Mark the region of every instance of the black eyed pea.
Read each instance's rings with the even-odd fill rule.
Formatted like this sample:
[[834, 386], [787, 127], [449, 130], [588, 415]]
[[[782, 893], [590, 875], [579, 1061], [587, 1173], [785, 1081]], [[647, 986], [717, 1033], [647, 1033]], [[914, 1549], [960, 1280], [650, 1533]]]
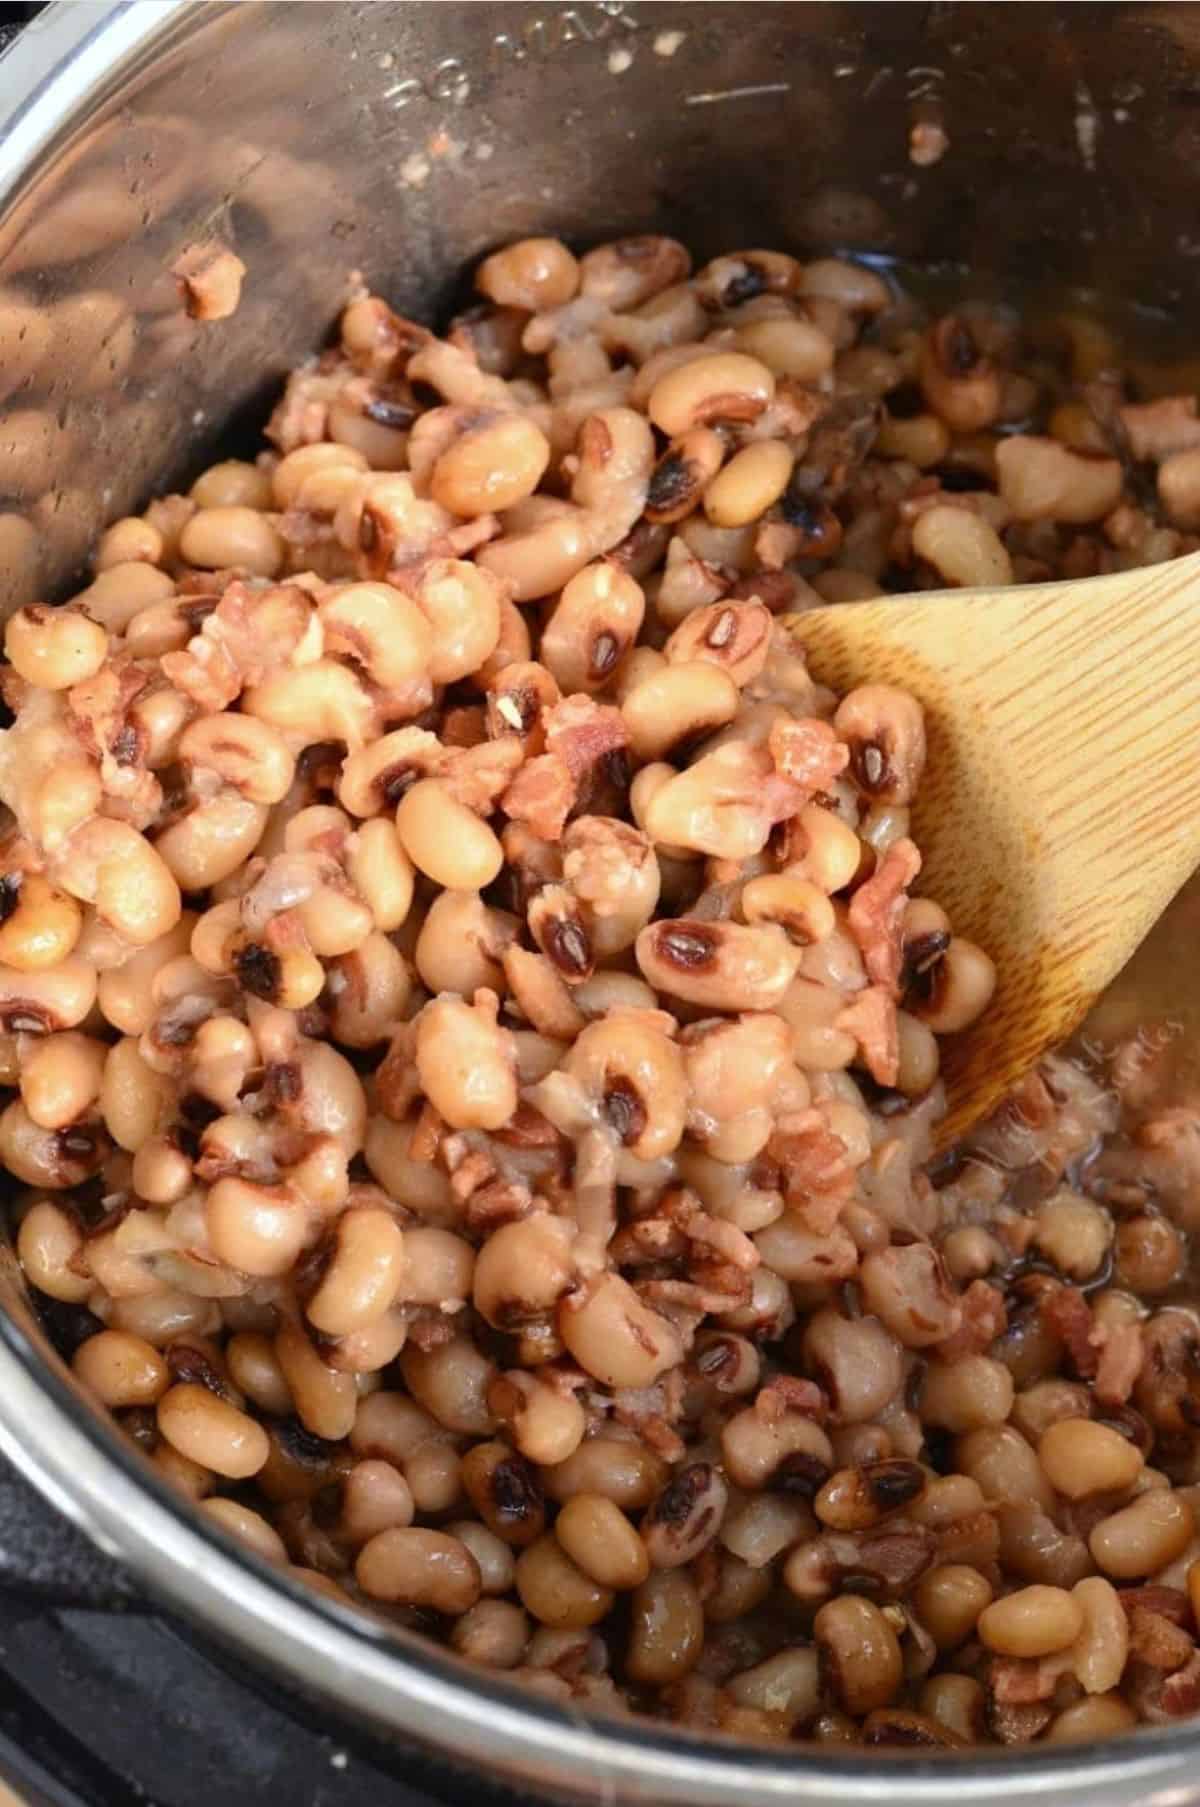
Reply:
[[1054, 440], [1024, 433], [1001, 439], [995, 453], [999, 493], [1018, 521], [1052, 520], [1079, 525], [1102, 519], [1118, 504], [1124, 479], [1119, 459], [1074, 449]]
[[646, 1387], [683, 1358], [680, 1335], [671, 1321], [645, 1304], [626, 1280], [616, 1273], [609, 1273], [560, 1302], [557, 1319], [559, 1334], [576, 1362], [608, 1387]]
[[180, 535], [179, 546], [181, 556], [187, 563], [206, 570], [239, 569], [257, 576], [274, 577], [283, 569], [286, 548], [280, 534], [261, 511], [242, 505], [199, 508], [185, 524]]
[[47, 1199], [33, 1201], [22, 1217], [17, 1233], [16, 1248], [22, 1270], [30, 1284], [51, 1298], [73, 1304], [82, 1303], [93, 1290], [95, 1283], [89, 1273], [79, 1271], [78, 1257], [83, 1247], [83, 1225], [74, 1212], [63, 1204]]
[[414, 883], [413, 865], [401, 844], [393, 822], [386, 819], [375, 819], [361, 824], [348, 842], [345, 865], [351, 883], [370, 909], [377, 929], [383, 933], [391, 933], [405, 922], [411, 907]]
[[569, 1557], [553, 1533], [547, 1533], [523, 1552], [517, 1561], [515, 1574], [516, 1588], [523, 1606], [540, 1624], [559, 1629], [574, 1629], [593, 1625], [606, 1616], [615, 1601], [613, 1591], [594, 1580]]
[[643, 1539], [618, 1506], [602, 1495], [579, 1493], [563, 1505], [555, 1524], [555, 1535], [569, 1557], [599, 1586], [624, 1591], [637, 1587], [649, 1574], [650, 1560]]
[[634, 752], [640, 762], [654, 762], [664, 757], [672, 748], [732, 721], [739, 707], [739, 692], [733, 679], [717, 665], [701, 658], [687, 662], [665, 665], [647, 677], [625, 696], [620, 707]]
[[133, 945], [143, 947], [171, 930], [179, 920], [182, 906], [179, 885], [164, 854], [127, 823], [97, 816], [76, 828], [56, 866], [55, 876], [62, 887], [79, 900], [93, 905], [100, 920]]
[[282, 736], [268, 724], [238, 713], [225, 713], [198, 718], [185, 727], [179, 739], [179, 757], [194, 766], [211, 771], [253, 804], [273, 804], [286, 796], [294, 774], [295, 760]]
[[65, 690], [96, 675], [108, 653], [108, 634], [104, 627], [75, 608], [33, 604], [18, 610], [8, 619], [4, 636], [4, 654], [21, 678], [33, 686], [52, 691]]
[[510, 1330], [550, 1314], [575, 1283], [576, 1274], [572, 1251], [575, 1235], [574, 1226], [565, 1219], [541, 1213], [498, 1227], [483, 1243], [474, 1262], [473, 1299], [476, 1311], [497, 1329]]
[[489, 1388], [487, 1399], [488, 1407], [506, 1427], [518, 1451], [530, 1461], [540, 1466], [553, 1466], [564, 1463], [581, 1445], [587, 1425], [585, 1410], [573, 1393], [563, 1392], [522, 1370], [512, 1370], [498, 1377]]
[[63, 1128], [90, 1108], [100, 1094], [106, 1051], [102, 1043], [77, 1032], [63, 1032], [40, 1038], [21, 1056], [18, 1079], [22, 1101], [32, 1121], [43, 1128], [55, 1130]]
[[406, 1266], [404, 1235], [393, 1213], [382, 1208], [352, 1207], [341, 1214], [335, 1227], [332, 1253], [318, 1288], [308, 1302], [305, 1314], [317, 1330], [328, 1337], [342, 1337], [371, 1326], [388, 1310], [402, 1289]]
[[462, 1435], [488, 1436], [496, 1426], [487, 1402], [488, 1390], [496, 1375], [496, 1364], [467, 1336], [458, 1336], [429, 1350], [421, 1350], [409, 1343], [402, 1352], [400, 1366], [409, 1393], [443, 1429]]
[[774, 395], [775, 379], [770, 370], [758, 360], [737, 352], [718, 352], [683, 363], [660, 377], [649, 394], [647, 409], [652, 424], [673, 438], [693, 428], [719, 421], [751, 422], [759, 417]]
[[645, 596], [639, 583], [612, 561], [604, 560], [587, 565], [566, 584], [543, 630], [539, 656], [565, 694], [598, 690], [610, 681], [615, 670], [637, 639], [645, 614]]
[[173, 1449], [199, 1466], [230, 1479], [248, 1479], [266, 1464], [270, 1448], [266, 1431], [255, 1420], [200, 1384], [188, 1382], [174, 1385], [157, 1400], [157, 1420], [159, 1431]]
[[542, 1477], [548, 1497], [562, 1504], [581, 1493], [600, 1494], [628, 1513], [647, 1506], [668, 1481], [669, 1471], [663, 1459], [640, 1441], [599, 1434], [582, 1441], [570, 1456], [544, 1470]]
[[890, 1622], [878, 1606], [862, 1597], [845, 1594], [827, 1602], [817, 1610], [813, 1623], [813, 1638], [826, 1660], [836, 1695], [847, 1713], [857, 1717], [891, 1704], [903, 1682], [903, 1664], [897, 1636]]
[[463, 1456], [461, 1466], [462, 1486], [486, 1528], [506, 1544], [518, 1548], [526, 1548], [538, 1540], [545, 1530], [546, 1515], [543, 1491], [535, 1469], [522, 1455], [516, 1454], [503, 1442], [476, 1443]]
[[708, 662], [722, 668], [741, 689], [759, 675], [766, 663], [773, 630], [773, 617], [762, 603], [752, 600], [744, 602], [720, 602], [691, 611], [669, 637], [663, 650], [669, 663], [697, 661]]
[[850, 746], [850, 774], [860, 791], [875, 800], [898, 804], [911, 803], [921, 781], [926, 755], [924, 716], [919, 703], [907, 692], [891, 685], [873, 684], [853, 688], [841, 701], [834, 716], [835, 730]]
[[683, 1058], [677, 1043], [640, 1013], [615, 1011], [582, 1030], [563, 1063], [564, 1070], [575, 1078], [626, 1148], [639, 1160], [651, 1161], [671, 1154], [680, 1143], [686, 1123], [687, 1087]]
[[209, 1189], [204, 1207], [210, 1245], [217, 1258], [236, 1270], [260, 1278], [277, 1277], [289, 1272], [312, 1233], [312, 1211], [301, 1195], [288, 1184], [264, 1184], [228, 1175], [217, 1180]]
[[562, 306], [574, 296], [579, 286], [580, 265], [561, 240], [547, 237], [531, 237], [506, 246], [485, 259], [475, 274], [475, 287], [499, 306], [522, 308], [535, 313]]
[[450, 1642], [456, 1652], [471, 1661], [491, 1668], [510, 1669], [521, 1663], [529, 1640], [530, 1622], [523, 1610], [512, 1602], [489, 1598], [480, 1600], [456, 1621], [450, 1633]]
[[981, 1427], [1003, 1425], [1011, 1410], [1014, 1394], [1012, 1375], [1004, 1364], [992, 1358], [977, 1354], [968, 1354], [951, 1363], [932, 1361], [927, 1369], [921, 1393], [920, 1413], [929, 1423], [954, 1432], [967, 1432]]
[[160, 834], [153, 849], [180, 887], [190, 892], [203, 891], [232, 876], [254, 852], [266, 828], [268, 813], [266, 805], [250, 800], [235, 788], [226, 788], [199, 802]]
[[283, 1541], [264, 1516], [241, 1503], [224, 1497], [214, 1497], [201, 1502], [201, 1511], [245, 1547], [266, 1561], [281, 1565], [287, 1564], [287, 1550]]
[[1075, 1280], [1087, 1280], [1097, 1273], [1105, 1261], [1113, 1236], [1113, 1227], [1107, 1211], [1064, 1186], [1038, 1207], [1032, 1243], [1063, 1273]]
[[791, 476], [794, 460], [792, 449], [782, 440], [760, 440], [741, 448], [709, 483], [704, 492], [703, 503], [705, 513], [712, 525], [723, 528], [736, 528], [757, 520], [784, 494]]
[[492, 1007], [469, 1005], [455, 996], [442, 996], [425, 1007], [417, 1021], [415, 1060], [424, 1093], [445, 1120], [456, 1128], [498, 1129], [508, 1121], [517, 1107], [516, 1053], [511, 1033], [497, 1025], [494, 993], [480, 993], [479, 997], [491, 1000]]
[[356, 1581], [369, 1597], [392, 1603], [421, 1607], [457, 1617], [475, 1605], [482, 1591], [478, 1563], [461, 1540], [445, 1532], [413, 1527], [393, 1527], [377, 1533], [360, 1551], [355, 1566]]
[[335, 591], [321, 602], [319, 610], [327, 652], [334, 657], [348, 655], [362, 661], [374, 682], [386, 689], [399, 689], [428, 671], [432, 650], [432, 635], [428, 621], [413, 599], [385, 582], [353, 583]]
[[528, 497], [537, 489], [551, 457], [551, 445], [535, 422], [526, 415], [497, 413], [466, 429], [438, 457], [431, 473], [429, 493], [438, 504], [453, 514], [469, 518], [490, 513], [500, 513]]
[[983, 516], [961, 507], [937, 505], [921, 513], [912, 526], [912, 545], [915, 553], [934, 567], [950, 586], [981, 588], [1009, 585], [1013, 580], [1013, 566], [1007, 550], [995, 529]]
[[1038, 1442], [1038, 1453], [1042, 1466], [1055, 1489], [1069, 1499], [1081, 1499], [1096, 1493], [1119, 1492], [1133, 1485], [1144, 1468], [1144, 1458], [1140, 1450], [1112, 1426], [1081, 1418], [1064, 1418], [1050, 1425]]
[[695, 1583], [685, 1568], [653, 1570], [633, 1593], [630, 1609], [630, 1637], [625, 1660], [626, 1673], [636, 1682], [660, 1686], [679, 1679], [694, 1669], [703, 1649], [705, 1627], [703, 1609]]
[[[195, 480], [188, 495], [201, 510], [217, 507], [241, 506], [261, 511], [269, 510], [272, 506], [273, 488], [271, 475], [257, 465], [242, 460], [227, 460], [211, 466]], [[161, 558], [162, 535], [157, 535], [160, 551], [154, 562]], [[138, 522], [144, 528], [149, 528], [149, 523]], [[139, 555], [147, 558], [150, 553], [143, 551]]]
[[477, 815], [456, 800], [445, 784], [433, 778], [415, 782], [400, 802], [396, 815], [396, 828], [403, 849], [418, 869], [448, 890], [483, 890], [497, 877], [503, 864], [503, 849], [493, 830]]
[[1046, 1656], [1069, 1648], [1084, 1628], [1084, 1615], [1078, 1600], [1064, 1589], [1046, 1585], [1032, 1585], [1003, 1596], [984, 1608], [978, 1619], [978, 1636], [987, 1647], [1001, 1655], [1026, 1658]]
[[651, 1565], [657, 1569], [677, 1568], [691, 1562], [709, 1546], [719, 1533], [728, 1503], [728, 1488], [719, 1470], [710, 1463], [700, 1462], [680, 1469], [644, 1515], [640, 1529], [642, 1541]]
[[1180, 1492], [1158, 1487], [1142, 1493], [1129, 1504], [1098, 1522], [1088, 1538], [1088, 1546], [1099, 1569], [1116, 1580], [1131, 1580], [1154, 1574], [1184, 1553], [1196, 1532], [1192, 1507]]
[[142, 1338], [118, 1329], [105, 1329], [81, 1343], [72, 1361], [72, 1368], [77, 1378], [110, 1410], [156, 1404], [169, 1387], [171, 1378], [167, 1365], [156, 1349]]
[[655, 922], [640, 932], [636, 944], [637, 965], [654, 989], [706, 1008], [726, 1011], [771, 1010], [780, 1002], [794, 978], [800, 952], [778, 927], [680, 919]]
[[303, 1330], [295, 1325], [285, 1325], [276, 1335], [274, 1346], [275, 1357], [294, 1403], [296, 1414], [305, 1428], [326, 1441], [336, 1442], [348, 1436], [354, 1425], [358, 1403], [356, 1376], [352, 1373], [336, 1372], [325, 1363]]
[[0, 879], [0, 895], [9, 907], [0, 925], [0, 967], [14, 968], [23, 974], [56, 967], [71, 954], [79, 938], [82, 922], [82, 913], [75, 899], [40, 875], [10, 873]]

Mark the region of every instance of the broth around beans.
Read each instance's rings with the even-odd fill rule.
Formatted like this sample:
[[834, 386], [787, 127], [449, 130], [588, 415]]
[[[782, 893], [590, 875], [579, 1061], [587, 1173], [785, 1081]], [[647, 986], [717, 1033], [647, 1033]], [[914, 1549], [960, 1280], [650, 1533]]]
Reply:
[[1200, 417], [1100, 321], [1077, 311], [1036, 318], [972, 299], [933, 312], [854, 262], [753, 250], [694, 266], [674, 240], [639, 237], [576, 256], [554, 239], [524, 240], [482, 262], [478, 302], [438, 337], [356, 288], [334, 347], [291, 375], [255, 462], [226, 461], [103, 534], [91, 584], [63, 608], [23, 608], [4, 631], [0, 912], [0, 1158], [18, 1184], [15, 1242], [33, 1298], [80, 1381], [199, 1510], [261, 1557], [557, 1699], [776, 1741], [949, 1747], [1085, 1740], [1200, 1706], [1200, 1326], [1187, 1273], [1200, 1176], [1200, 1113], [1157, 1102], [1151, 1037], [1085, 1065], [1051, 1057], [953, 1160], [931, 1167], [942, 1037], [971, 1032], [997, 974], [922, 887], [909, 818], [927, 758], [920, 704], [884, 683], [833, 696], [804, 666], [804, 611], [893, 591], [1079, 576], [1173, 557], [1200, 544]]

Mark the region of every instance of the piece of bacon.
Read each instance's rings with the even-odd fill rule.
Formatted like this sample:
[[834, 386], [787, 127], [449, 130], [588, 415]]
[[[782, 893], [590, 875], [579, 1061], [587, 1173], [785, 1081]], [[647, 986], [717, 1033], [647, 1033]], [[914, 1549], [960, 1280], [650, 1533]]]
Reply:
[[862, 953], [868, 974], [875, 983], [885, 986], [893, 996], [898, 996], [902, 962], [902, 926], [909, 888], [921, 870], [921, 855], [912, 840], [903, 837], [890, 847], [875, 872], [852, 895], [848, 909], [848, 926]]

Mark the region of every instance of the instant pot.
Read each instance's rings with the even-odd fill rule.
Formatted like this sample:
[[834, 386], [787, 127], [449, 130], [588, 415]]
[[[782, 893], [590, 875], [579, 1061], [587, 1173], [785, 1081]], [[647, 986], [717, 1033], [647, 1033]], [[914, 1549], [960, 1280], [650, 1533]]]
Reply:
[[[456, 300], [461, 270], [495, 243], [539, 230], [583, 244], [622, 232], [671, 231], [703, 257], [738, 246], [831, 247], [920, 268], [926, 280], [1119, 295], [1157, 321], [1200, 319], [1200, 6], [1165, 5], [781, 4], [582, 0], [575, 6], [73, 0], [38, 12], [0, 63], [0, 599], [3, 609], [68, 590], [98, 529], [258, 428], [285, 372], [326, 336], [354, 270], [403, 310], [431, 320]], [[1200, 1723], [1144, 1731], [1111, 1745], [922, 1757], [749, 1746], [640, 1722], [571, 1713], [287, 1581], [181, 1506], [123, 1439], [88, 1409], [24, 1299], [12, 1255], [0, 1245], [0, 1449], [15, 1471], [0, 1481], [0, 1760], [35, 1801], [379, 1803], [507, 1798], [760, 1807], [772, 1802], [944, 1807], [990, 1802], [1182, 1807], [1200, 1800]], [[1181, 1049], [1200, 1047], [1200, 985], [1189, 999], [1200, 895], [1193, 883], [1100, 1009], [1097, 1033], [1167, 1013]], [[242, 301], [232, 318], [204, 325], [183, 313], [170, 267], [187, 245], [217, 235], [247, 264]], [[914, 129], [934, 124], [947, 141], [938, 162], [913, 161]]]

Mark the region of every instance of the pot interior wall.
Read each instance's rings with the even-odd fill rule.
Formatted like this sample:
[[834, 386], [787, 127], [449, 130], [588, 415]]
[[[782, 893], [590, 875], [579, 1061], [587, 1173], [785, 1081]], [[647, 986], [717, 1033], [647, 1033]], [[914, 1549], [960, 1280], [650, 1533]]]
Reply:
[[[955, 272], [968, 265], [1005, 284], [1072, 284], [1116, 290], [1167, 311], [1189, 309], [1199, 280], [1194, 232], [1200, 78], [1191, 64], [1200, 11], [1186, 6], [671, 4], [592, 0], [578, 6], [248, 3], [166, 7], [139, 49], [94, 79], [85, 116], [65, 120], [33, 175], [0, 168], [9, 185], [0, 245], [0, 608], [62, 588], [102, 524], [192, 468], [238, 425], [257, 424], [282, 373], [327, 333], [350, 271], [359, 270], [403, 308], [430, 319], [453, 295], [463, 266], [494, 242], [537, 229], [588, 242], [619, 231], [672, 230], [703, 254], [757, 242], [792, 250], [836, 244]], [[184, 316], [170, 267], [183, 246], [215, 234], [232, 243], [249, 266], [242, 304], [233, 319], [205, 327]], [[951, 150], [927, 170], [907, 160], [909, 130], [929, 117], [944, 123]]]

